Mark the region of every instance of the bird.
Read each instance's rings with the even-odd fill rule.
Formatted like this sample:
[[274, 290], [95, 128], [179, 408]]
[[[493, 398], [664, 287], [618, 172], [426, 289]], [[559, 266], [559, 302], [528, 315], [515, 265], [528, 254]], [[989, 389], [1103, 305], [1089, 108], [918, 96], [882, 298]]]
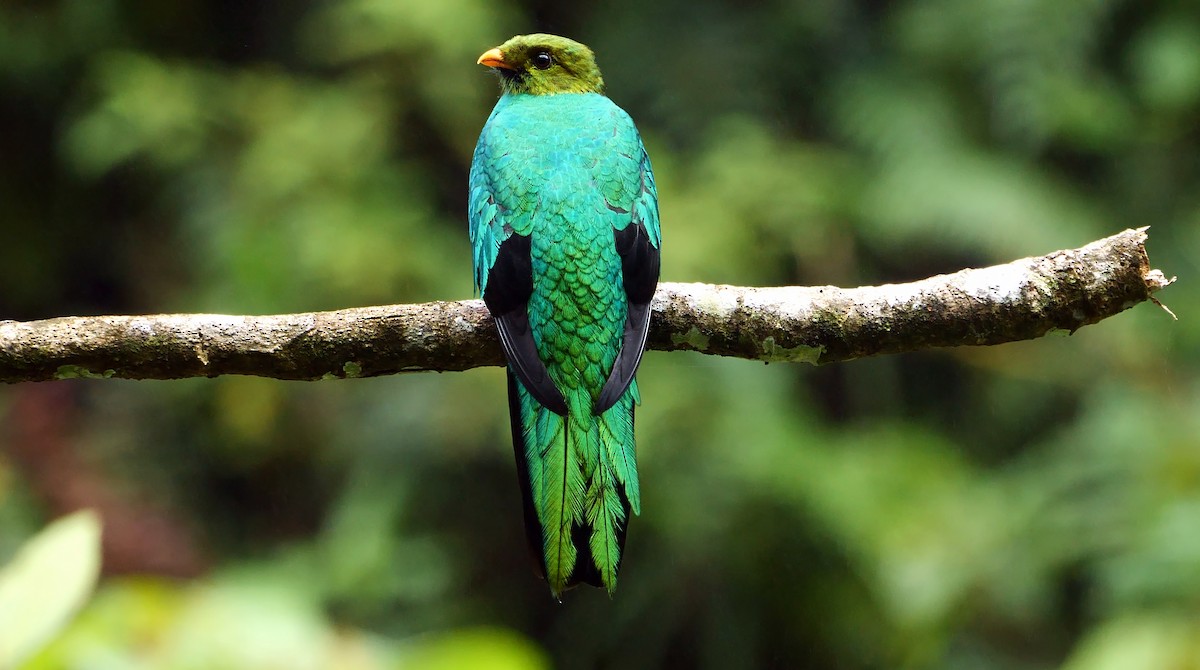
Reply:
[[506, 359], [509, 415], [528, 543], [554, 599], [581, 583], [615, 591], [630, 514], [640, 515], [641, 505], [634, 434], [634, 410], [641, 400], [635, 377], [647, 341], [652, 299], [659, 279], [661, 238], [657, 191], [649, 158], [631, 116], [605, 96], [603, 79], [591, 48], [565, 37], [541, 33], [516, 36], [483, 53], [476, 62], [497, 73], [501, 94], [479, 136], [469, 175], [468, 215], [475, 288], [492, 315]]

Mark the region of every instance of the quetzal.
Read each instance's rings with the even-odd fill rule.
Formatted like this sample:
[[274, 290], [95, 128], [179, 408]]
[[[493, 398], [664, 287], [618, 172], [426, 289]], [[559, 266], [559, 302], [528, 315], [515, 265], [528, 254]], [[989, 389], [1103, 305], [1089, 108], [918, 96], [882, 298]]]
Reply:
[[499, 75], [501, 94], [479, 137], [470, 172], [469, 219], [476, 287], [495, 320], [508, 364], [509, 413], [528, 538], [554, 596], [581, 582], [614, 591], [630, 513], [641, 513], [635, 456], [634, 405], [641, 402], [634, 376], [642, 357], [660, 265], [660, 226], [654, 177], [643, 143], [629, 115], [606, 97], [592, 50], [582, 44], [553, 34], [516, 36], [477, 59]]

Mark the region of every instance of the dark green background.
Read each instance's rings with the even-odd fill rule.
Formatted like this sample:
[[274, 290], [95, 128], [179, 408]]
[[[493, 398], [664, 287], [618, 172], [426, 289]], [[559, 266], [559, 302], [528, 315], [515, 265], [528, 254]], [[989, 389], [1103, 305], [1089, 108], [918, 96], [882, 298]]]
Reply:
[[645, 403], [638, 414], [644, 514], [633, 521], [617, 596], [584, 589], [553, 603], [526, 556], [500, 369], [302, 384], [240, 377], [172, 382], [79, 381], [0, 388], [0, 561], [53, 516], [80, 505], [101, 507], [107, 520], [107, 579], [85, 613], [32, 668], [696, 667], [1042, 669], [1200, 668], [1200, 336], [1196, 276], [1200, 237], [1200, 5], [1182, 0], [978, 0], [530, 3], [479, 0], [7, 1], [0, 5], [0, 318], [29, 319], [71, 314], [178, 312], [267, 313], [471, 297], [464, 194], [472, 147], [498, 91], [476, 55], [519, 32], [557, 31], [593, 46], [614, 99], [638, 121], [658, 175], [664, 235], [663, 280], [762, 285], [896, 282], [1080, 245], [1128, 227], [1149, 225], [1152, 261], [1180, 282], [1160, 295], [1181, 321], [1147, 304], [1069, 337], [854, 362], [818, 368], [649, 352], [639, 377]]

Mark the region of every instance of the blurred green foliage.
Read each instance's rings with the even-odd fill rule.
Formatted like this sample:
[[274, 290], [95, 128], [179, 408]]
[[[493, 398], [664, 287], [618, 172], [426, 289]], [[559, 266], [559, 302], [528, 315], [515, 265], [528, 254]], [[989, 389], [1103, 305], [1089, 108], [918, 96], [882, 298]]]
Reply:
[[[75, 623], [30, 668], [730, 667], [1019, 669], [1200, 668], [1200, 321], [1196, 321], [1200, 215], [1200, 5], [1169, 0], [952, 0], [603, 3], [365, 0], [139, 3], [117, 0], [17, 0], [0, 6], [0, 318], [28, 319], [73, 314], [203, 311], [264, 313], [470, 296], [464, 191], [472, 147], [497, 91], [474, 57], [517, 32], [559, 31], [596, 49], [612, 96], [636, 118], [656, 164], [666, 239], [663, 279], [748, 284], [862, 284], [898, 281], [1072, 247], [1132, 226], [1150, 225], [1153, 263], [1182, 280], [1161, 296], [1182, 318], [1177, 324], [1150, 305], [1060, 339], [860, 361], [817, 369], [651, 352], [642, 366], [639, 429], [645, 512], [633, 523], [617, 596], [584, 589], [554, 604], [527, 564], [500, 370], [305, 384], [243, 378], [165, 382], [78, 381], [0, 388], [0, 561], [73, 500], [64, 472], [83, 468], [134, 509], [164, 510], [200, 555], [196, 579], [111, 575]], [[145, 553], [185, 551], [137, 525]]]
[[19, 552], [0, 573], [0, 663], [0, 667], [10, 668], [22, 663], [55, 638], [90, 597], [100, 574], [101, 555], [100, 520], [91, 510], [82, 510], [54, 522], [25, 544]]

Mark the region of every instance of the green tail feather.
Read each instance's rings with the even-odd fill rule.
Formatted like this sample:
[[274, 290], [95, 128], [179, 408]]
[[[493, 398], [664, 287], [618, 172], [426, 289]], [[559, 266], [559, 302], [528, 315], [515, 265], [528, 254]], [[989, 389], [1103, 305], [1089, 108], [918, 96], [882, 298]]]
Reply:
[[589, 398], [568, 398], [569, 416], [564, 418], [538, 405], [510, 372], [509, 378], [510, 412], [514, 430], [514, 445], [525, 507], [527, 534], [554, 596], [581, 582], [606, 588], [610, 594], [615, 590], [629, 515], [640, 511], [633, 427], [633, 408], [636, 391], [633, 387], [610, 409], [599, 417], [578, 410], [591, 405]]
[[602, 469], [593, 476], [588, 492], [588, 506], [586, 518], [592, 529], [589, 546], [594, 563], [600, 574], [600, 578], [610, 594], [615, 590], [617, 571], [620, 561], [621, 550], [617, 537], [617, 529], [624, 526], [627, 511], [617, 495], [608, 469]]

